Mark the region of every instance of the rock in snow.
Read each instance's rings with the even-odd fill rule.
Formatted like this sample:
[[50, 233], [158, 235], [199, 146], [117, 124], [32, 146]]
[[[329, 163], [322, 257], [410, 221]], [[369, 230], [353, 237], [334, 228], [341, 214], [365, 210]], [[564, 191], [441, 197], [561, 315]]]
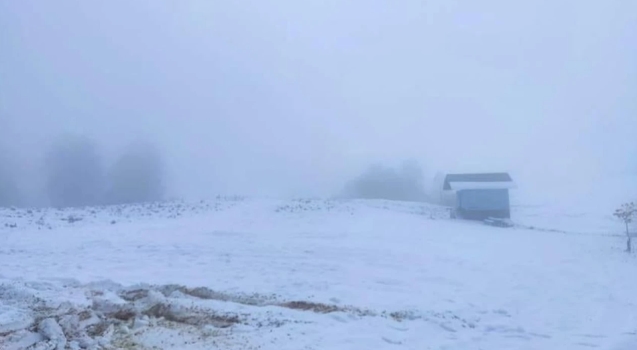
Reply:
[[51, 349], [58, 350], [64, 350], [67, 344], [67, 340], [61, 327], [54, 318], [48, 318], [41, 321], [38, 326], [38, 331], [45, 339], [49, 341], [49, 345], [50, 344], [55, 346]]

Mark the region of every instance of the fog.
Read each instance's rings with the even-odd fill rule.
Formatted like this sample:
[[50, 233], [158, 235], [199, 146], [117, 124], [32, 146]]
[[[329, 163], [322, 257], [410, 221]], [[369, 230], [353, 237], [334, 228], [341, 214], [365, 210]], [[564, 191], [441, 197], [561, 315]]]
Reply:
[[545, 196], [567, 187], [573, 192], [584, 192], [637, 174], [637, 2], [631, 0], [514, 2], [501, 0], [373, 1], [123, 1], [94, 2], [78, 1], [0, 1], [0, 159], [16, 176], [32, 202], [38, 202], [43, 185], [42, 162], [49, 147], [62, 135], [82, 135], [96, 142], [105, 163], [113, 163], [132, 142], [152, 143], [161, 152], [166, 170], [167, 191], [170, 196], [196, 198], [224, 194], [271, 196], [331, 196], [373, 164], [397, 165], [406, 160], [419, 161], [427, 177], [438, 171], [510, 171], [523, 191]]

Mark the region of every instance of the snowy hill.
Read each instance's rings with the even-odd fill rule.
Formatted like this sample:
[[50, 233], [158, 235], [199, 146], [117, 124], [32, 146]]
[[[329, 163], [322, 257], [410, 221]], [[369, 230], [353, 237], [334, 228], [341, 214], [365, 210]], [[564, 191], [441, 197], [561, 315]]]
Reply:
[[420, 204], [381, 201], [273, 200], [265, 199], [223, 198], [195, 203], [170, 202], [142, 205], [60, 210], [0, 209], [0, 349], [108, 349], [459, 349], [637, 349], [637, 259], [622, 252], [621, 227], [608, 214], [585, 211], [558, 212], [545, 207], [515, 207], [513, 216], [519, 227], [504, 229], [476, 223], [451, 220], [444, 208]]

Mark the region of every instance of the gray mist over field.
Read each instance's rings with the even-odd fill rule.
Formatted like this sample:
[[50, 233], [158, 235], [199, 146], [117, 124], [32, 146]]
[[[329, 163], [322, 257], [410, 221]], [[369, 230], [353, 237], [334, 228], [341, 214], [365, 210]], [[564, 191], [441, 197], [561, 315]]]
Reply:
[[120, 178], [128, 178], [136, 152], [120, 160], [131, 144], [148, 144], [160, 155], [167, 196], [206, 197], [218, 194], [285, 196], [329, 196], [339, 193], [345, 184], [375, 163], [398, 167], [406, 160], [419, 163], [427, 180], [437, 171], [511, 171], [522, 192], [541, 197], [558, 193], [589, 193], [637, 174], [637, 2], [628, 0], [511, 2], [502, 0], [474, 1], [144, 1], [71, 1], [4, 1], [0, 6], [0, 183], [18, 182], [27, 202], [40, 203], [47, 186], [43, 168], [49, 151], [65, 135], [81, 136], [94, 143], [104, 169], [120, 163]]

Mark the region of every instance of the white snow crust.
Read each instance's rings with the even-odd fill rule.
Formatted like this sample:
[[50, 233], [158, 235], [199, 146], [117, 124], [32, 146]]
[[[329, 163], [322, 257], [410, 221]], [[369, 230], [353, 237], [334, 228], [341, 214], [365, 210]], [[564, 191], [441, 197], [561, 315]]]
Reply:
[[48, 209], [0, 209], [0, 349], [394, 349], [500, 350], [509, 349], [637, 349], [637, 258], [623, 252], [625, 245], [621, 225], [605, 212], [537, 206], [514, 206], [513, 214], [514, 228], [497, 228], [474, 222], [451, 220], [445, 208], [422, 204], [382, 201], [292, 200], [221, 198], [193, 203], [172, 202], [141, 205], [58, 210]]

